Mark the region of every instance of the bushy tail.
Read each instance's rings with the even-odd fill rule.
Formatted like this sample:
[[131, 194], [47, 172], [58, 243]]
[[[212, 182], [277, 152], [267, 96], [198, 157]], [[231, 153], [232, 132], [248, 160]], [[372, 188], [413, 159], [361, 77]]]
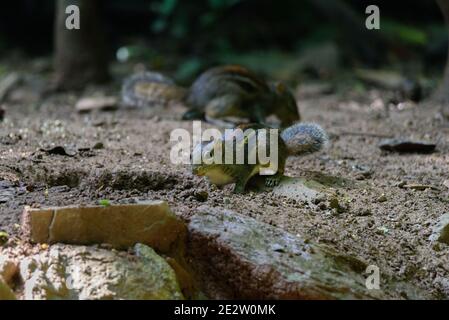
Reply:
[[281, 137], [285, 143], [290, 155], [301, 155], [315, 152], [320, 150], [328, 143], [329, 139], [327, 134], [324, 129], [320, 126], [316, 124], [312, 123], [297, 123], [287, 128], [281, 132]]
[[186, 94], [186, 89], [175, 84], [173, 80], [159, 73], [153, 72], [141, 72], [143, 73], [138, 73], [131, 76], [124, 81], [121, 94], [123, 103], [128, 106], [137, 107], [143, 107], [171, 103], [169, 102], [181, 102], [184, 98]]

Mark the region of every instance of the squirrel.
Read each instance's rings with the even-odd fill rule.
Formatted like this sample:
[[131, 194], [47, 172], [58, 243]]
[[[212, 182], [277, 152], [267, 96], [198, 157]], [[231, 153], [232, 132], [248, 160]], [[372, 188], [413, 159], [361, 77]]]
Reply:
[[[221, 148], [223, 156], [225, 153], [225, 142], [231, 140], [234, 148], [239, 145], [244, 145], [244, 153], [246, 161], [242, 164], [206, 163], [202, 161], [198, 164], [192, 164], [192, 173], [199, 176], [206, 176], [210, 183], [219, 186], [235, 183], [234, 193], [244, 193], [247, 185], [251, 178], [255, 176], [261, 168], [268, 168], [270, 164], [261, 164], [257, 157], [255, 164], [249, 164], [248, 158], [251, 153], [257, 153], [258, 144], [248, 144], [248, 137], [237, 139], [232, 132], [230, 136], [223, 135], [221, 139], [199, 144], [193, 150], [193, 157], [198, 157], [202, 155], [206, 146], [209, 148], [211, 157], [213, 157], [214, 147], [218, 143]], [[286, 160], [290, 156], [298, 156], [319, 151], [328, 143], [329, 139], [327, 134], [321, 126], [313, 123], [297, 123], [283, 130], [278, 137], [278, 149], [277, 156], [278, 170], [274, 175], [268, 176], [265, 180], [265, 187], [274, 187], [279, 184], [284, 172]], [[258, 129], [269, 129], [261, 124], [248, 124], [239, 126], [236, 128], [244, 130], [249, 128], [254, 129], [255, 134], [259, 134]], [[266, 144], [267, 151], [269, 149], [269, 141], [267, 137]], [[232, 149], [234, 154], [236, 149]]]
[[177, 85], [169, 78], [156, 72], [146, 72], [134, 75], [125, 80], [122, 90], [122, 100], [127, 105], [140, 107], [160, 103], [167, 103], [173, 101], [185, 102], [189, 109], [183, 116], [183, 120], [204, 119], [220, 119], [232, 117], [245, 118], [256, 123], [264, 123], [266, 118], [270, 115], [275, 115], [281, 122], [281, 126], [285, 127], [301, 120], [295, 98], [289, 89], [283, 83], [268, 83], [251, 71], [241, 66], [235, 65], [212, 67], [197, 77], [189, 89]]

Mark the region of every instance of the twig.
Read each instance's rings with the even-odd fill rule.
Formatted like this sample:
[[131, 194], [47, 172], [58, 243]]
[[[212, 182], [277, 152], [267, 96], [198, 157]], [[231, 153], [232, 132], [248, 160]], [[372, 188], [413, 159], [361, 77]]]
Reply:
[[344, 131], [337, 134], [340, 135], [344, 135], [361, 136], [365, 136], [381, 138], [392, 138], [395, 136], [384, 134], [373, 133], [367, 132], [358, 132]]

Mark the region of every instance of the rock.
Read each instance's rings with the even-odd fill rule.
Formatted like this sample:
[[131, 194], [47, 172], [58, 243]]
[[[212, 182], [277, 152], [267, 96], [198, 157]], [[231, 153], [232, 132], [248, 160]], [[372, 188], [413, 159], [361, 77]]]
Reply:
[[323, 198], [325, 194], [326, 187], [317, 181], [303, 178], [294, 178], [284, 177], [281, 181], [279, 185], [272, 189], [273, 194], [282, 196], [299, 201], [315, 202], [317, 198]]
[[441, 116], [444, 118], [442, 119], [449, 120], [449, 108], [447, 107], [442, 107], [441, 110]]
[[429, 295], [418, 288], [382, 273], [380, 290], [369, 290], [366, 286], [369, 274], [366, 263], [354, 257], [336, 251], [325, 245], [302, 239], [300, 235], [293, 235], [283, 230], [228, 210], [203, 206], [191, 217], [188, 225], [189, 237], [187, 244], [188, 258], [196, 273], [196, 279], [200, 279], [203, 291], [209, 298], [234, 299], [385, 299], [430, 299]]
[[41, 97], [41, 92], [38, 91], [40, 90], [34, 90], [27, 85], [25, 85], [11, 91], [8, 95], [8, 101], [13, 103], [17, 103], [29, 104], [38, 102]]
[[166, 202], [162, 201], [150, 201], [145, 203], [121, 205], [74, 207], [61, 207], [42, 209], [33, 209], [29, 207], [25, 207], [22, 224], [25, 233], [32, 242], [50, 244], [59, 242], [70, 244], [96, 244], [107, 243], [117, 248], [127, 248], [137, 243], [142, 243], [150, 246], [156, 250], [166, 253], [176, 248], [178, 241], [184, 238], [186, 230], [184, 223], [171, 212]]
[[16, 300], [16, 296], [15, 295], [9, 286], [0, 278], [0, 301], [3, 300]]
[[327, 206], [326, 203], [322, 202], [318, 205], [318, 208], [323, 211], [326, 210], [327, 210]]
[[358, 164], [354, 164], [356, 165], [351, 166], [351, 169], [356, 172], [356, 180], [364, 180], [372, 177], [373, 172], [371, 168], [367, 166]]
[[395, 95], [393, 101], [397, 103], [409, 100], [416, 102], [420, 101], [422, 98], [423, 92], [421, 84], [417, 79], [408, 78], [398, 73], [390, 71], [380, 70], [356, 69], [355, 72], [356, 77], [369, 84], [378, 87], [389, 90], [394, 91]]
[[8, 134], [0, 137], [0, 144], [7, 145], [13, 145], [17, 144], [21, 139], [22, 141], [22, 137], [20, 134], [16, 134], [11, 132], [11, 133]]
[[382, 150], [394, 152], [405, 153], [430, 153], [434, 151], [436, 147], [436, 144], [432, 143], [423, 142], [407, 140], [397, 139], [386, 139], [379, 144], [379, 148]]
[[443, 183], [444, 186], [449, 189], [449, 180], [445, 180]]
[[401, 181], [397, 183], [394, 185], [400, 188], [404, 188], [404, 186], [408, 184], [407, 183], [406, 181]]
[[12, 259], [11, 259], [5, 255], [0, 255], [0, 280], [3, 279], [3, 281], [7, 284], [11, 284], [14, 278], [18, 273], [18, 266], [17, 262]]
[[137, 244], [134, 248], [135, 256], [127, 253], [85, 246], [75, 246], [58, 244], [50, 247], [50, 249], [39, 254], [24, 258], [20, 264], [20, 274], [24, 282], [24, 299], [73, 299], [77, 300], [118, 299], [148, 300], [153, 299], [183, 299], [174, 271], [164, 259], [156, 254], [154, 250], [142, 244]]
[[369, 84], [382, 88], [390, 90], [394, 90], [400, 88], [405, 79], [401, 74], [394, 72], [382, 70], [358, 69], [354, 71], [356, 77], [361, 80]]
[[357, 211], [356, 210], [356, 215], [359, 216], [368, 216], [372, 215], [372, 213], [370, 209], [368, 208], [362, 208]]
[[77, 153], [77, 151], [72, 148], [64, 146], [54, 146], [56, 147], [46, 148], [42, 148], [41, 151], [45, 152], [51, 155], [60, 155], [72, 157], [76, 155]]
[[388, 234], [390, 230], [386, 227], [385, 226], [381, 226], [376, 229], [376, 234], [383, 235], [384, 235]]
[[188, 226], [189, 232], [188, 251], [205, 286], [204, 291], [210, 298], [241, 299], [365, 299], [386, 297], [380, 290], [366, 290], [364, 274], [366, 265], [357, 259], [338, 253], [326, 246], [306, 242], [301, 238], [288, 233], [282, 230], [230, 211], [207, 207], [201, 207], [198, 212], [192, 217]]
[[12, 88], [16, 86], [21, 80], [21, 76], [17, 73], [13, 72], [4, 77], [0, 80], [0, 103], [4, 100]]
[[359, 181], [361, 181], [366, 179], [368, 179], [366, 178], [370, 176], [367, 176], [361, 173], [357, 173], [355, 176], [355, 179]]
[[319, 96], [331, 94], [335, 92], [335, 88], [332, 84], [323, 82], [319, 83], [307, 83], [299, 85], [296, 92], [297, 96], [304, 99], [309, 98], [317, 97]]
[[386, 202], [388, 200], [386, 196], [384, 195], [386, 194], [384, 194], [380, 195], [377, 199], [377, 202], [381, 202], [379, 203]]
[[97, 149], [104, 149], [104, 144], [102, 142], [97, 142], [93, 147], [93, 149], [99, 150]]
[[200, 202], [204, 202], [207, 201], [208, 197], [208, 192], [204, 190], [199, 190], [201, 191], [195, 191], [194, 196], [196, 200]]
[[0, 203], [5, 203], [13, 199], [16, 193], [15, 186], [10, 181], [4, 180], [0, 180]]
[[115, 110], [118, 105], [118, 98], [110, 96], [108, 97], [89, 97], [80, 99], [75, 106], [75, 109], [80, 113], [93, 111], [98, 110], [106, 111], [109, 110]]
[[438, 241], [444, 243], [449, 244], [449, 213], [445, 213], [447, 214], [444, 214], [440, 217], [438, 222], [434, 227], [431, 234], [430, 239], [432, 241]]
[[342, 204], [341, 206], [339, 199], [336, 197], [332, 197], [329, 201], [329, 207], [335, 210], [336, 213], [341, 213], [347, 210], [346, 209]]
[[437, 276], [433, 282], [441, 291], [445, 296], [447, 300], [449, 297], [449, 278], [445, 278], [440, 276]]

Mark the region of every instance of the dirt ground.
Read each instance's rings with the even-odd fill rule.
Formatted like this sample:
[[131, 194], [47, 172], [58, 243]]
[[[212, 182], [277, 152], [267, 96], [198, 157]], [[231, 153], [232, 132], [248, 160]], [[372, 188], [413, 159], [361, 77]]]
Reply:
[[[392, 275], [418, 286], [440, 298], [449, 297], [449, 246], [442, 244], [435, 245], [429, 239], [432, 229], [442, 214], [449, 213], [449, 188], [443, 184], [449, 177], [449, 122], [438, 113], [439, 106], [407, 103], [397, 106], [385, 106], [382, 102], [383, 92], [372, 90], [360, 95], [352, 92], [298, 99], [303, 121], [320, 123], [329, 133], [331, 138], [329, 148], [317, 154], [289, 158], [285, 175], [298, 177], [317, 174], [345, 179], [348, 183], [337, 190], [346, 198], [345, 211], [338, 214], [320, 204], [304, 203], [273, 195], [270, 191], [233, 195], [231, 185], [221, 190], [210, 185], [202, 178], [192, 175], [188, 166], [174, 165], [170, 162], [170, 132], [177, 127], [192, 130], [192, 123], [179, 120], [184, 109], [180, 107], [147, 109], [123, 109], [80, 114], [74, 110], [74, 104], [81, 95], [118, 93], [118, 86], [89, 88], [83, 93], [56, 94], [40, 99], [15, 94], [16, 99], [3, 104], [7, 116], [0, 124], [0, 188], [3, 198], [0, 208], [0, 230], [10, 233], [10, 239], [4, 247], [22, 246], [27, 250], [19, 228], [20, 216], [24, 206], [61, 206], [75, 204], [96, 204], [101, 199], [107, 199], [114, 203], [131, 203], [141, 199], [166, 199], [176, 213], [186, 218], [199, 206], [205, 204], [229, 209], [279, 227], [310, 240], [325, 243], [379, 267], [382, 274]], [[429, 154], [413, 154], [403, 155], [381, 151], [377, 145], [384, 136], [413, 138], [437, 143], [437, 152]], [[421, 191], [399, 187], [406, 182], [434, 186]], [[46, 150], [55, 146], [65, 146], [69, 155], [50, 154]], [[373, 135], [361, 135], [362, 131]]]

